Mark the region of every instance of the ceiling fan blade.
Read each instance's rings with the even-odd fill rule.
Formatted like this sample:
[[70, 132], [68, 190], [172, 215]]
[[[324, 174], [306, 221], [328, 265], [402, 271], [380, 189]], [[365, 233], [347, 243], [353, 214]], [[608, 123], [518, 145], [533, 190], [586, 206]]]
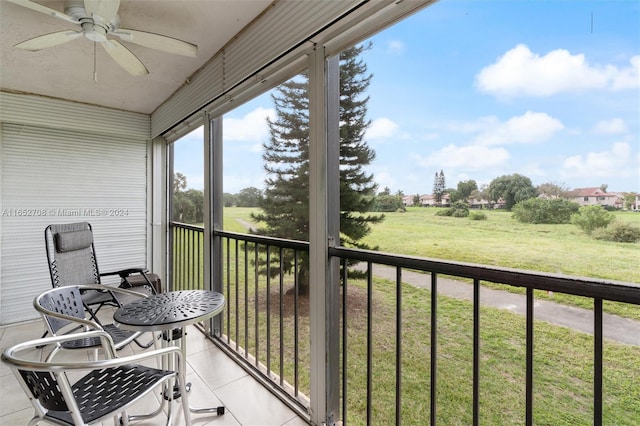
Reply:
[[48, 15], [67, 21], [74, 24], [79, 23], [71, 17], [63, 13], [39, 4], [28, 0], [7, 0], [13, 3]]
[[144, 75], [149, 73], [145, 66], [136, 56], [120, 43], [114, 40], [107, 40], [101, 43], [107, 52], [118, 64], [133, 76], [137, 76]]
[[196, 57], [198, 49], [196, 45], [174, 38], [158, 34], [135, 30], [127, 29], [119, 29], [110, 33], [117, 36], [123, 40], [149, 48], [175, 54], [191, 57]]
[[31, 51], [37, 51], [62, 44], [76, 39], [82, 37], [83, 33], [78, 31], [66, 30], [39, 36], [22, 42], [14, 46], [14, 47]]
[[95, 19], [97, 16], [103, 19], [104, 22], [108, 22], [115, 17], [118, 11], [120, 3], [120, 0], [84, 0], [84, 7], [87, 14]]

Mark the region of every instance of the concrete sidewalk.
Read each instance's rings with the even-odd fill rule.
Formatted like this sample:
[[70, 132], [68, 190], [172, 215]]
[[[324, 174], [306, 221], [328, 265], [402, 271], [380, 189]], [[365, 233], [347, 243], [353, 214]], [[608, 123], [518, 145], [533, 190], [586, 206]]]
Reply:
[[[534, 304], [534, 319], [570, 328], [593, 335], [593, 310], [573, 307], [549, 301], [535, 299]], [[605, 338], [626, 344], [640, 346], [640, 321], [623, 318], [615, 315], [603, 313], [603, 332]], [[488, 288], [483, 286], [480, 290], [480, 297], [481, 305], [505, 309], [522, 315], [526, 314], [526, 296]], [[462, 300], [473, 300], [473, 285], [447, 278], [439, 277], [437, 290], [439, 294]], [[423, 288], [430, 289], [430, 275], [408, 270], [402, 270], [402, 281]], [[395, 268], [382, 265], [373, 265], [373, 275], [379, 277], [395, 281], [396, 277], [396, 272]], [[361, 264], [358, 269], [364, 270], [367, 265]]]

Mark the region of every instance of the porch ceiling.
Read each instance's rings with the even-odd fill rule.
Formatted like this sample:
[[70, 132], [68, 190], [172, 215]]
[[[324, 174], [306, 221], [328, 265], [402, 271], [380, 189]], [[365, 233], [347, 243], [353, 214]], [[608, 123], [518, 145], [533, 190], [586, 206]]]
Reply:
[[[143, 113], [150, 114], [179, 88], [245, 26], [271, 5], [272, 0], [174, 0], [170, 1], [122, 0], [119, 10], [122, 28], [134, 29], [166, 35], [198, 45], [198, 57], [191, 58], [170, 54], [122, 41], [148, 68], [150, 74], [138, 77], [131, 76], [112, 60], [100, 45], [95, 48], [97, 81], [94, 81], [94, 44], [83, 37], [61, 45], [35, 52], [17, 49], [13, 45], [40, 35], [68, 29], [78, 30], [78, 26], [17, 5], [4, 0], [0, 0], [0, 90], [24, 92]], [[64, 12], [64, 1], [36, 1], [55, 10]]]

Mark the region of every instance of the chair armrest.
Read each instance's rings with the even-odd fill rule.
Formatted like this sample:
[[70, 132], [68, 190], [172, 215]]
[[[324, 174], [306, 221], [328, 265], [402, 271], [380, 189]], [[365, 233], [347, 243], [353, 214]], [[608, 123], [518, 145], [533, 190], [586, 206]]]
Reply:
[[107, 276], [118, 275], [123, 278], [128, 276], [132, 274], [143, 273], [147, 273], [149, 269], [143, 268], [130, 268], [126, 269], [104, 273], [100, 273], [100, 276]]
[[108, 291], [112, 293], [118, 293], [131, 296], [138, 297], [145, 297], [143, 298], [149, 297], [147, 294], [133, 290], [127, 289], [120, 287], [116, 287], [99, 284], [88, 284], [86, 285], [79, 285], [77, 286], [81, 291], [90, 290]]
[[[105, 331], [97, 330], [86, 332], [36, 339], [17, 344], [5, 350], [2, 354], [2, 360], [15, 368], [21, 367], [39, 371], [96, 370], [130, 364], [135, 364], [148, 359], [159, 358], [168, 355], [173, 355], [177, 357], [178, 373], [184, 377], [185, 371], [184, 359], [180, 348], [176, 346], [162, 348], [122, 357], [118, 357], [111, 338]], [[93, 337], [99, 337], [109, 358], [101, 360], [76, 362], [51, 362], [22, 358], [17, 355], [23, 351], [29, 351], [42, 346], [59, 344], [68, 341]]]

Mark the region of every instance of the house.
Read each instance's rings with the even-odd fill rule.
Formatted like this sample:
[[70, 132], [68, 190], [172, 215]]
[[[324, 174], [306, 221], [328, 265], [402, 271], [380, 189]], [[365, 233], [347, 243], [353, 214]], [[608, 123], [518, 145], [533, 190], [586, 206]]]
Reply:
[[439, 206], [444, 207], [449, 206], [450, 202], [450, 197], [448, 193], [442, 194], [442, 199], [440, 203], [437, 203], [435, 197], [430, 194], [425, 194], [420, 196], [420, 203], [422, 207], [430, 207]]
[[578, 188], [574, 189], [567, 194], [568, 199], [577, 203], [582, 206], [595, 205], [599, 205], [604, 207], [608, 207], [621, 209], [623, 205], [623, 197], [617, 193], [609, 193], [598, 187], [592, 187], [590, 188]]
[[402, 202], [405, 207], [413, 206], [414, 202], [414, 196], [408, 195], [406, 195], [402, 197]]

